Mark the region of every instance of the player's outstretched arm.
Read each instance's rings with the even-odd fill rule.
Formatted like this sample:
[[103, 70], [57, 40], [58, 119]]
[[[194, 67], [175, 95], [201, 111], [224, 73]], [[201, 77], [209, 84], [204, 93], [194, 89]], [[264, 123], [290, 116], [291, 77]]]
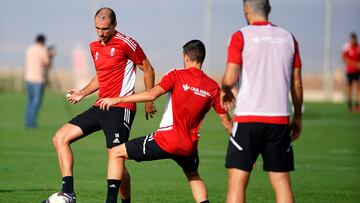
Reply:
[[227, 132], [227, 133], [231, 134], [232, 133], [232, 129], [233, 125], [230, 117], [228, 113], [223, 113], [225, 114], [216, 114], [220, 117], [222, 124]]
[[80, 101], [85, 97], [89, 95], [98, 90], [98, 80], [96, 75], [84, 88], [80, 90], [74, 89], [67, 91], [66, 97], [69, 102], [73, 104], [74, 104]]
[[300, 135], [302, 127], [302, 113], [303, 95], [303, 91], [301, 75], [301, 68], [295, 68], [292, 74], [291, 85], [291, 95], [294, 107], [294, 114], [292, 120], [290, 124], [291, 130], [291, 138], [292, 140], [296, 140]]
[[[154, 85], [155, 75], [154, 70], [148, 59], [145, 59], [139, 67], [144, 73], [144, 80], [145, 90], [150, 90]], [[150, 101], [145, 103], [145, 116], [147, 120], [150, 116], [151, 119], [156, 112], [156, 110], [154, 102]]]
[[228, 63], [222, 80], [221, 89], [220, 102], [222, 107], [227, 111], [231, 110], [235, 105], [235, 97], [232, 91], [233, 88], [238, 78], [239, 71], [241, 66], [237, 64], [232, 63]]
[[165, 93], [164, 89], [157, 85], [151, 89], [143, 92], [127, 96], [123, 97], [111, 98], [107, 98], [99, 99], [96, 103], [100, 105], [100, 109], [105, 110], [109, 110], [110, 106], [111, 106], [118, 103], [125, 102], [136, 102], [134, 103], [140, 102], [144, 102], [153, 101], [160, 96]]

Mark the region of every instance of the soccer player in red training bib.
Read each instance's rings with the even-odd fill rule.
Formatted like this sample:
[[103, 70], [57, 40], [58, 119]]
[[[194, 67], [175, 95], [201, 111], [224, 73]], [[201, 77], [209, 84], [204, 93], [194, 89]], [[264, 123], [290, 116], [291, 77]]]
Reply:
[[[206, 75], [201, 69], [205, 56], [205, 48], [202, 42], [198, 40], [191, 40], [183, 46], [183, 51], [184, 69], [175, 69], [167, 73], [162, 79], [160, 83], [150, 90], [137, 94], [125, 97], [99, 99], [100, 109], [108, 110], [111, 106], [125, 102], [139, 102], [152, 101], [163, 94], [168, 93], [167, 103], [159, 129], [155, 132], [144, 137], [136, 138], [114, 148], [116, 152], [115, 156], [123, 163], [124, 159], [132, 159], [138, 161], [146, 161], [162, 159], [172, 159], [182, 168], [188, 180], [192, 190], [193, 196], [196, 202], [209, 202], [207, 196], [206, 188], [198, 172], [199, 159], [197, 148], [200, 124], [204, 117], [211, 107], [213, 107], [221, 119], [224, 126], [230, 134], [232, 126], [230, 118], [227, 113], [220, 105], [220, 89], [217, 83]], [[112, 168], [111, 177], [120, 184], [123, 172], [122, 164]]]
[[[291, 142], [299, 137], [301, 129], [302, 114], [301, 110], [302, 100], [301, 63], [297, 43], [293, 35], [287, 31], [270, 23], [267, 19], [271, 9], [269, 0], [244, 0], [244, 13], [249, 25], [242, 28], [233, 34], [229, 43], [227, 65], [222, 83], [221, 104], [227, 111], [235, 105], [234, 126], [229, 142], [226, 160], [226, 166], [228, 170], [228, 184], [227, 203], [245, 203], [245, 193], [251, 171], [259, 153], [263, 159], [263, 169], [268, 172], [270, 180], [276, 196], [276, 203], [289, 203], [294, 202], [290, 181], [289, 171], [294, 170], [293, 152]], [[290, 125], [289, 126], [290, 108], [289, 93], [290, 89], [295, 111]], [[240, 84], [236, 99], [233, 94], [232, 89], [236, 84]]]
[[[154, 84], [154, 71], [150, 63], [147, 59], [142, 49], [136, 41], [122, 34], [115, 30], [116, 24], [116, 17], [114, 11], [109, 8], [100, 8], [95, 15], [95, 26], [99, 39], [89, 44], [96, 70], [96, 75], [89, 84], [80, 90], [73, 89], [68, 92], [67, 100], [74, 104], [80, 101], [87, 96], [98, 90], [98, 97], [97, 101], [102, 98], [124, 96], [134, 94], [135, 76], [137, 66], [144, 72], [144, 81], [146, 89], [151, 89]], [[108, 169], [110, 169], [115, 165], [119, 165], [113, 154], [113, 148], [127, 141], [129, 136], [136, 109], [136, 104], [131, 102], [115, 104], [108, 111], [102, 111], [96, 103], [86, 111], [71, 120], [58, 130], [53, 138], [53, 141], [57, 154], [62, 176], [62, 191], [73, 197], [73, 203], [76, 199], [73, 184], [73, 155], [70, 144], [94, 132], [102, 129], [105, 135], [108, 151]], [[110, 179], [107, 186], [111, 186], [108, 191], [110, 194], [114, 189], [119, 190], [122, 195], [123, 202], [130, 202], [130, 180], [125, 168], [123, 185], [114, 185]], [[146, 118], [151, 117], [155, 111], [155, 107], [152, 101], [145, 104]]]
[[[347, 88], [348, 100], [348, 107], [349, 111], [356, 110], [356, 111], [360, 111], [360, 105], [359, 107], [360, 97], [360, 46], [357, 41], [357, 37], [355, 33], [351, 33], [350, 36], [349, 42], [346, 43], [343, 47], [342, 57], [344, 62], [346, 65]], [[352, 96], [353, 94], [353, 90], [354, 88], [356, 92], [355, 97], [355, 105], [353, 105], [353, 100]]]

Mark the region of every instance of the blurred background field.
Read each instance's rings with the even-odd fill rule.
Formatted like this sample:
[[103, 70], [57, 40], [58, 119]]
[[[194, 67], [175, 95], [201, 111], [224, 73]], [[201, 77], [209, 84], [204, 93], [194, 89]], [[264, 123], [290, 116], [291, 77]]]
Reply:
[[[227, 42], [232, 33], [236, 31], [246, 24], [242, 9], [242, 1], [236, 0], [204, 0], [198, 1], [188, 0], [176, 1], [156, 0], [118, 1], [104, 0], [76, 1], [66, 0], [53, 2], [42, 0], [27, 1], [13, 0], [3, 2], [0, 12], [0, 26], [8, 29], [0, 30], [0, 90], [22, 91], [23, 86], [22, 80], [25, 52], [26, 48], [31, 44], [38, 33], [44, 33], [48, 39], [47, 44], [56, 46], [57, 54], [54, 60], [53, 69], [50, 73], [50, 79], [58, 77], [64, 91], [69, 88], [80, 87], [91, 79], [94, 73], [93, 63], [88, 50], [88, 44], [97, 38], [93, 22], [93, 16], [97, 9], [104, 6], [112, 7], [117, 15], [118, 24], [117, 29], [121, 32], [132, 37], [137, 40], [144, 50], [159, 76], [173, 68], [182, 66], [181, 55], [181, 46], [186, 42], [192, 39], [200, 39], [205, 43], [207, 50], [207, 55], [203, 69], [219, 81], [224, 70], [226, 59]], [[272, 10], [270, 17], [271, 22], [284, 28], [293, 33], [299, 43], [300, 52], [303, 64], [305, 99], [313, 101], [332, 101], [339, 102], [344, 101], [345, 97], [344, 91], [345, 81], [344, 65], [341, 58], [342, 47], [348, 41], [349, 33], [354, 32], [360, 34], [360, 25], [358, 21], [360, 17], [360, 0], [305, 0], [301, 1], [291, 0], [271, 0]], [[73, 58], [80, 53], [83, 57], [81, 62], [83, 71], [80, 75], [77, 71], [79, 63]], [[17, 15], [13, 15], [13, 10], [17, 10]]]
[[[57, 1], [35, 0], [31, 1], [5, 0], [0, 8], [0, 99], [0, 202], [23, 203], [39, 202], [60, 189], [61, 178], [51, 139], [56, 130], [72, 117], [88, 108], [96, 98], [91, 97], [76, 105], [70, 107], [63, 98], [66, 90], [86, 84], [94, 74], [93, 64], [87, 45], [96, 38], [93, 20], [93, 15], [98, 8], [105, 6], [113, 8], [118, 16], [118, 30], [136, 39], [142, 46], [156, 71], [156, 82], [165, 73], [175, 67], [181, 67], [181, 45], [194, 38], [204, 41], [207, 49], [204, 71], [219, 82], [225, 69], [227, 41], [231, 34], [246, 24], [242, 11], [242, 0], [207, 0], [199, 1], [187, 0], [177, 1], [157, 0], [115, 1], [107, 0], [73, 1], [69, 0]], [[303, 73], [305, 108], [302, 137], [294, 143], [296, 170], [292, 175], [292, 180], [297, 202], [325, 203], [332, 202], [356, 203], [360, 201], [360, 112], [348, 112], [345, 102], [345, 75], [341, 55], [342, 45], [347, 42], [350, 31], [360, 35], [360, 0], [285, 0], [271, 0], [272, 8], [270, 18], [273, 23], [285, 28], [293, 33], [298, 41], [303, 64]], [[159, 161], [148, 163], [138, 163], [129, 160], [128, 165], [132, 175], [132, 192], [133, 202], [194, 202], [184, 176], [176, 164], [170, 161]], [[55, 45], [57, 52], [39, 116], [39, 128], [31, 130], [24, 128], [24, 115], [26, 100], [23, 77], [25, 50], [31, 44], [38, 33], [44, 33], [48, 39], [48, 45]], [[75, 187], [80, 203], [92, 203], [103, 202], [106, 194], [106, 152], [104, 135], [100, 132], [73, 144], [75, 156]], [[227, 137], [213, 110], [204, 121], [201, 129], [202, 137], [200, 144], [200, 171], [207, 185], [211, 202], [224, 202], [227, 188], [227, 173], [223, 165], [227, 144]], [[274, 202], [270, 185], [259, 160], [252, 176], [248, 192], [249, 202]], [[163, 111], [164, 97], [157, 102], [158, 112], [153, 120], [146, 121], [143, 110], [143, 105], [140, 103], [131, 134], [131, 138], [144, 135], [157, 129]], [[82, 73], [77, 72], [74, 56], [80, 50], [82, 57]], [[136, 90], [142, 91], [142, 72], [138, 71]]]
[[[294, 143], [296, 166], [296, 171], [292, 174], [294, 191], [298, 202], [307, 202], [326, 203], [330, 202], [355, 203], [360, 201], [360, 124], [360, 115], [347, 112], [345, 105], [329, 103], [306, 103], [303, 125], [303, 133], [299, 140]], [[61, 179], [51, 139], [57, 128], [71, 118], [63, 103], [64, 96], [47, 91], [39, 117], [40, 127], [36, 130], [24, 130], [23, 125], [23, 113], [25, 102], [25, 94], [2, 92], [0, 96], [1, 115], [0, 122], [0, 173], [0, 202], [25, 203], [39, 202], [51, 194], [59, 190]], [[132, 194], [133, 202], [192, 202], [192, 196], [186, 180], [181, 171], [173, 161], [159, 161], [138, 163], [134, 161], [127, 161], [128, 167], [132, 175]], [[103, 202], [106, 194], [106, 152], [103, 134], [99, 132], [73, 144], [75, 159], [74, 175], [76, 179], [75, 186], [79, 202], [94, 203]], [[224, 202], [227, 188], [227, 173], [223, 165], [227, 144], [227, 136], [212, 109], [204, 121], [201, 129], [200, 152], [200, 172], [206, 183], [209, 190], [209, 197], [212, 202]], [[260, 158], [251, 178], [248, 192], [249, 202], [273, 202], [272, 193], [266, 173], [262, 172], [262, 164]], [[131, 138], [144, 135], [155, 130], [161, 118], [164, 105], [164, 96], [156, 103], [158, 112], [153, 120], [146, 121], [143, 111], [143, 104], [138, 105], [138, 112], [132, 128]], [[75, 114], [85, 110], [96, 98], [90, 98], [77, 105], [71, 106], [71, 110]]]

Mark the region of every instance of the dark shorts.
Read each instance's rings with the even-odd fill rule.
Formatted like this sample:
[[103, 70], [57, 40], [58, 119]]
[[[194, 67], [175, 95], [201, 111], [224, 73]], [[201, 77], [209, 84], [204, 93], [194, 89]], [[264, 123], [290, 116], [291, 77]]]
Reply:
[[353, 81], [358, 81], [359, 83], [360, 79], [360, 73], [351, 73], [349, 74], [350, 73], [346, 74], [347, 82], [349, 86]]
[[251, 172], [254, 164], [259, 154], [261, 154], [264, 162], [263, 168], [265, 171], [280, 172], [286, 172], [294, 170], [294, 162], [292, 146], [291, 147], [290, 130], [289, 125], [270, 124], [258, 123], [235, 123], [236, 132], [230, 137], [226, 159], [226, 164], [224, 165], [228, 168], [236, 168]]
[[175, 161], [185, 172], [195, 172], [198, 170], [199, 162], [199, 158], [197, 152], [192, 155], [188, 156], [184, 156], [174, 155], [167, 152], [160, 148], [154, 139], [154, 133], [152, 133], [143, 137], [139, 137], [131, 140], [125, 143], [126, 148], [129, 159], [132, 159], [138, 162], [144, 161], [148, 161], [164, 159], [171, 159]]
[[135, 116], [135, 112], [130, 110], [126, 108], [114, 107], [110, 107], [109, 111], [103, 110], [96, 106], [93, 106], [81, 114], [77, 115], [76, 117], [69, 121], [69, 123], [80, 127], [83, 132], [85, 136], [102, 129], [104, 133], [106, 138], [107, 148], [111, 148], [120, 145], [128, 140], [133, 120]]

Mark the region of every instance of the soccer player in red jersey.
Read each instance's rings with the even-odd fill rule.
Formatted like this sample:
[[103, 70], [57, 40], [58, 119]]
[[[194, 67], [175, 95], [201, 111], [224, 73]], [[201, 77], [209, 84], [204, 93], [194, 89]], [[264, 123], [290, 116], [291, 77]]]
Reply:
[[[138, 43], [133, 39], [118, 32], [115, 28], [117, 23], [115, 14], [113, 10], [109, 8], [100, 8], [95, 15], [95, 26], [99, 39], [90, 43], [90, 49], [96, 70], [96, 76], [81, 90], [73, 89], [68, 91], [67, 100], [73, 104], [79, 103], [82, 99], [98, 90], [98, 100], [102, 98], [124, 96], [134, 94], [135, 76], [137, 67], [144, 72], [144, 81], [146, 90], [151, 89], [154, 85], [154, 70]], [[53, 138], [53, 141], [57, 154], [62, 176], [62, 191], [73, 197], [74, 203], [76, 199], [73, 184], [73, 155], [70, 144], [94, 132], [102, 129], [105, 135], [108, 151], [108, 169], [118, 165], [119, 160], [114, 157], [114, 152], [113, 148], [127, 141], [129, 136], [136, 109], [136, 104], [132, 102], [121, 103], [114, 105], [106, 112], [101, 110], [97, 102], [86, 111], [78, 115], [59, 129]], [[122, 164], [124, 172], [124, 180], [122, 185], [114, 185], [111, 180], [108, 180], [108, 197], [113, 190], [120, 190], [122, 196], [123, 202], [130, 202], [130, 178], [124, 165]], [[145, 105], [146, 118], [151, 117], [155, 112], [155, 107], [152, 101], [148, 101]]]
[[220, 89], [217, 83], [206, 75], [201, 69], [205, 56], [205, 47], [201, 41], [197, 40], [191, 40], [183, 46], [183, 53], [184, 69], [175, 69], [167, 73], [155, 87], [145, 92], [124, 97], [112, 98], [105, 98], [98, 101], [100, 108], [106, 111], [114, 105], [120, 104], [124, 102], [140, 102], [153, 101], [161, 95], [168, 93], [167, 103], [159, 129], [155, 132], [143, 137], [133, 139], [117, 147], [114, 147], [115, 153], [112, 154], [122, 162], [117, 167], [112, 168], [110, 178], [117, 180], [119, 185], [122, 179], [124, 159], [132, 159], [138, 161], [146, 161], [162, 159], [172, 159], [182, 168], [189, 182], [194, 198], [196, 202], [209, 202], [208, 199], [205, 185], [198, 172], [199, 160], [197, 146], [200, 137], [199, 130], [201, 122], [211, 107], [213, 107], [221, 119], [222, 123], [228, 132], [231, 133], [232, 124], [229, 116], [225, 110], [220, 106]]
[[[360, 99], [360, 45], [358, 44], [357, 37], [355, 33], [351, 33], [349, 41], [343, 46], [342, 56], [343, 60], [346, 65], [347, 88], [348, 100], [348, 107], [349, 111], [355, 110], [360, 111], [360, 105], [359, 107]], [[354, 88], [356, 93], [355, 96], [355, 105], [353, 105], [353, 97], [352, 97]]]
[[[228, 110], [235, 106], [233, 135], [230, 137], [226, 159], [226, 166], [228, 170], [228, 184], [227, 203], [245, 203], [245, 192], [253, 165], [260, 153], [263, 159], [263, 169], [268, 172], [269, 178], [275, 193], [277, 203], [289, 203], [294, 202], [289, 172], [294, 170], [293, 152], [291, 142], [300, 136], [302, 119], [302, 96], [301, 61], [296, 40], [291, 33], [270, 23], [267, 19], [271, 9], [269, 0], [244, 0], [244, 13], [249, 25], [242, 28], [232, 35], [228, 48], [228, 57], [226, 69], [222, 82], [221, 103], [224, 108]], [[290, 109], [289, 92], [291, 92], [294, 108], [294, 114], [290, 123]], [[239, 84], [239, 90], [235, 99], [232, 90], [235, 84]]]

